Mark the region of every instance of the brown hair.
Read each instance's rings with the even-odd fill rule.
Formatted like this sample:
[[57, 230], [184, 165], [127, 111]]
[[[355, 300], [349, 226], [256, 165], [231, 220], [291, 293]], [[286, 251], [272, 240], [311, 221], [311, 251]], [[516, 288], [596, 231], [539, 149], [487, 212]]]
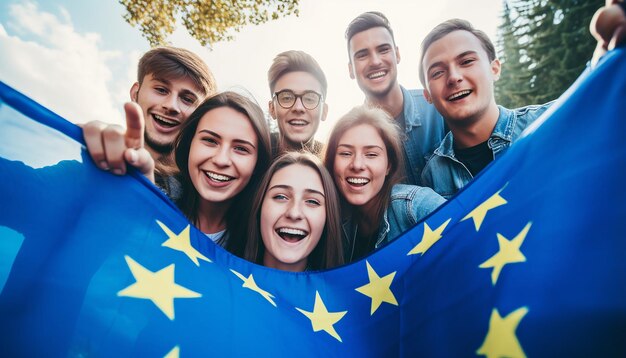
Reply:
[[348, 54], [350, 50], [350, 41], [353, 36], [358, 33], [377, 27], [382, 27], [388, 30], [391, 36], [392, 40], [395, 46], [395, 40], [392, 28], [386, 16], [380, 12], [376, 11], [370, 11], [361, 14], [351, 21], [346, 30], [345, 35], [347, 42]]
[[316, 270], [326, 269], [343, 264], [343, 257], [339, 200], [338, 194], [332, 177], [317, 157], [310, 153], [294, 152], [287, 152], [275, 160], [263, 178], [254, 197], [252, 208], [253, 215], [249, 219], [247, 240], [243, 244], [243, 258], [262, 265], [265, 249], [260, 232], [260, 225], [261, 207], [271, 180], [275, 173], [281, 169], [297, 163], [311, 168], [319, 174], [324, 191], [325, 201], [326, 222], [319, 242], [308, 257], [307, 264], [309, 268]]
[[269, 70], [268, 71], [268, 81], [271, 93], [273, 96], [276, 83], [282, 76], [288, 73], [300, 71], [309, 73], [317, 79], [321, 85], [322, 89], [322, 95], [326, 98], [327, 88], [327, 80], [325, 75], [318, 63], [312, 56], [302, 51], [291, 50], [280, 53], [275, 57]]
[[258, 139], [258, 152], [257, 161], [249, 183], [233, 200], [226, 215], [226, 223], [229, 239], [245, 234], [245, 227], [238, 221], [249, 216], [249, 201], [261, 177], [268, 167], [271, 159], [270, 139], [269, 128], [265, 120], [263, 112], [258, 105], [246, 97], [234, 92], [229, 91], [216, 94], [208, 98], [194, 111], [183, 125], [175, 143], [175, 160], [180, 172], [182, 188], [182, 194], [178, 203], [181, 210], [194, 224], [198, 225], [198, 209], [200, 201], [200, 197], [191, 180], [188, 168], [188, 162], [191, 144], [201, 118], [208, 112], [216, 108], [229, 107], [248, 117]]
[[496, 59], [496, 53], [494, 45], [484, 31], [474, 28], [470, 22], [460, 19], [451, 19], [441, 23], [431, 30], [424, 39], [421, 44], [421, 52], [419, 66], [419, 76], [422, 84], [426, 89], [426, 81], [423, 62], [425, 53], [434, 42], [455, 31], [465, 31], [469, 32], [478, 38], [487, 54], [490, 62]]
[[[399, 128], [387, 112], [379, 108], [362, 105], [354, 108], [338, 120], [330, 134], [324, 156], [324, 162], [326, 167], [329, 172], [334, 173], [335, 160], [339, 141], [344, 134], [350, 129], [356, 126], [363, 125], [370, 125], [378, 132], [385, 145], [390, 170], [379, 193], [372, 200], [376, 201], [373, 212], [362, 215], [352, 207], [351, 213], [362, 220], [367, 220], [373, 222], [382, 222], [383, 215], [388, 205], [391, 195], [391, 191], [393, 186], [401, 181], [404, 175], [402, 145]], [[344, 205], [348, 206], [344, 199]], [[340, 186], [335, 182], [338, 188]]]
[[212, 95], [217, 91], [217, 85], [212, 73], [204, 61], [194, 53], [185, 49], [168, 46], [164, 46], [154, 48], [145, 53], [141, 58], [138, 65], [137, 76], [137, 80], [140, 86], [146, 75], [153, 74], [155, 77], [165, 79], [188, 77], [200, 88], [205, 96]]

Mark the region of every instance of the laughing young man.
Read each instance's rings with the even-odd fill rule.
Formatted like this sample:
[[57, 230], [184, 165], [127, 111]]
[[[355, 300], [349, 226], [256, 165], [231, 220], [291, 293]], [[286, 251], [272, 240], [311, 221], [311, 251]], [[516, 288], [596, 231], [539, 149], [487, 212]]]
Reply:
[[[188, 50], [167, 46], [155, 48], [145, 53], [139, 61], [137, 82], [133, 84], [130, 90], [130, 99], [139, 105], [145, 122], [145, 129], [142, 134], [145, 142], [145, 148], [156, 164], [156, 184], [164, 190], [172, 199], [176, 199], [180, 192], [179, 184], [174, 175], [176, 171], [173, 159], [173, 143], [186, 119], [206, 97], [216, 92], [216, 86], [214, 78], [204, 61]], [[88, 150], [94, 161], [100, 168], [120, 175], [126, 173], [126, 164], [123, 151], [128, 147], [128, 135], [132, 129], [127, 113], [128, 131], [118, 125], [110, 125], [97, 121], [88, 123], [83, 126], [84, 136]], [[133, 107], [126, 106], [127, 111]]]
[[271, 134], [273, 158], [287, 151], [298, 151], [305, 150], [319, 156], [323, 145], [313, 138], [321, 122], [326, 119], [328, 107], [325, 101], [327, 90], [327, 80], [320, 66], [313, 57], [302, 51], [291, 50], [278, 54], [274, 59], [268, 73], [268, 81], [272, 98], [269, 102], [269, 114], [277, 121], [279, 131]]
[[424, 94], [428, 101], [432, 103], [442, 115], [450, 131], [428, 161], [422, 173], [422, 182], [446, 198], [450, 198], [491, 162], [505, 152], [520, 136], [524, 129], [545, 112], [549, 105], [529, 106], [511, 110], [496, 104], [494, 94], [494, 83], [499, 78], [501, 69], [493, 44], [484, 32], [476, 29], [466, 20], [452, 19], [437, 25], [424, 39], [421, 46], [420, 79], [425, 89]]
[[422, 185], [421, 176], [426, 160], [443, 139], [446, 131], [443, 119], [432, 105], [425, 100], [422, 90], [407, 90], [398, 83], [397, 76], [397, 66], [401, 59], [399, 50], [395, 42], [393, 32], [387, 19], [381, 12], [366, 12], [355, 18], [349, 25], [346, 31], [346, 36], [349, 58], [349, 71], [351, 79], [356, 79], [358, 85], [366, 97], [366, 103], [383, 109], [394, 118], [404, 134], [404, 150], [406, 183], [416, 185]]

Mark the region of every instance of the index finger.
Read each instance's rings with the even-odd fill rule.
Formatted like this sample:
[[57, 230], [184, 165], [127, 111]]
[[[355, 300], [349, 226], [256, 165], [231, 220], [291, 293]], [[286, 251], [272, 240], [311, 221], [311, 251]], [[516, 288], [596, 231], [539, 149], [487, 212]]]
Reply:
[[131, 102], [127, 102], [124, 106], [126, 117], [126, 121], [127, 127], [125, 137], [125, 142], [127, 147], [136, 149], [143, 148], [144, 144], [144, 121], [142, 109], [137, 103]]

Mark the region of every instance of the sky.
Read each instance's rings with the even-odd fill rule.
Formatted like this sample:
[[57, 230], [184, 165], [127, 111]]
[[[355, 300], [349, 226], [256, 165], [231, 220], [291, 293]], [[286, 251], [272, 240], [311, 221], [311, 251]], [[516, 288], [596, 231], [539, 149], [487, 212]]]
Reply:
[[[130, 99], [129, 91], [136, 78], [136, 68], [139, 57], [151, 47], [138, 31], [123, 20], [124, 6], [113, 0], [89, 0], [28, 1], [3, 0], [0, 8], [0, 80], [20, 91], [72, 122], [79, 123], [96, 120], [124, 125], [122, 104]], [[321, 126], [317, 138], [323, 141], [337, 119], [364, 100], [355, 80], [350, 79], [348, 72], [348, 58], [344, 33], [350, 21], [364, 11], [382, 11], [390, 20], [402, 59], [398, 67], [400, 84], [408, 88], [420, 88], [418, 76], [419, 45], [423, 37], [438, 23], [454, 17], [467, 19], [495, 40], [502, 9], [502, 0], [441, 0], [437, 1], [379, 0], [300, 0], [300, 17], [291, 16], [256, 26], [249, 26], [236, 33], [233, 41], [214, 44], [212, 50], [202, 47], [180, 24], [168, 40], [172, 45], [192, 50], [207, 62], [217, 81], [219, 90], [234, 90], [247, 93], [266, 111], [270, 95], [267, 79], [267, 71], [275, 55], [286, 50], [303, 50], [316, 58], [328, 78], [328, 118]]]

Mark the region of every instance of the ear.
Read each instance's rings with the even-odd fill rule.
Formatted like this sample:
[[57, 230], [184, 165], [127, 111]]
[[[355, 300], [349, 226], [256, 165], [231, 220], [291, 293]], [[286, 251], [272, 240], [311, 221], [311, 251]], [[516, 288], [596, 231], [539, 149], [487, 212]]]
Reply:
[[130, 90], [130, 95], [131, 101], [136, 102], [137, 102], [138, 97], [138, 93], [140, 86], [138, 82], [135, 82], [132, 86]]
[[432, 98], [428, 90], [426, 89], [424, 89], [423, 92], [423, 94], [425, 98], [428, 103], [432, 104]]
[[275, 120], [276, 120], [277, 116], [276, 114], [274, 105], [273, 100], [270, 100], [268, 103], [268, 111], [271, 117]]
[[398, 64], [400, 63], [401, 57], [400, 53], [399, 48], [398, 46], [395, 47], [396, 57], [397, 58], [396, 63]]
[[328, 105], [325, 103], [324, 103], [320, 119], [322, 120], [320, 121], [325, 121], [327, 116], [328, 110]]
[[501, 70], [501, 64], [499, 60], [498, 59], [494, 59], [491, 63], [491, 69], [493, 74], [494, 80], [495, 81], [496, 81], [500, 78]]
[[353, 67], [351, 62], [348, 63], [349, 75], [351, 79], [355, 79], [355, 77]]

